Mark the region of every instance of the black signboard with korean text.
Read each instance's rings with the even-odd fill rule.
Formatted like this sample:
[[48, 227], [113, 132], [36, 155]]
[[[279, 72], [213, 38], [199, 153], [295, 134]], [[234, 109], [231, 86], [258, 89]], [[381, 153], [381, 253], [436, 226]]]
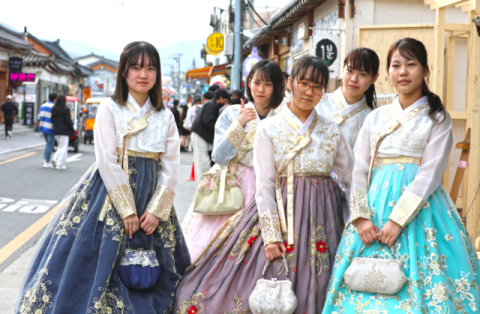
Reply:
[[10, 57], [9, 60], [9, 71], [15, 73], [22, 72], [22, 57]]
[[24, 123], [22, 124], [32, 126], [34, 123], [34, 108], [35, 104], [32, 102], [25, 102], [24, 105]]

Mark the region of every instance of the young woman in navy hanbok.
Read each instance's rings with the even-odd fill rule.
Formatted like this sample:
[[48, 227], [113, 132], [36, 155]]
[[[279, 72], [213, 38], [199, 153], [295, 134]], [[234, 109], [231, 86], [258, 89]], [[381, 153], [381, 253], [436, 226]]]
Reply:
[[[92, 313], [145, 313], [159, 314], [170, 313], [177, 284], [190, 263], [190, 257], [173, 206], [179, 161], [179, 138], [173, 114], [163, 106], [161, 81], [160, 58], [155, 47], [145, 42], [133, 42], [125, 47], [120, 59], [116, 89], [114, 95], [100, 104], [94, 130], [96, 161], [65, 197], [43, 235], [20, 290], [15, 313], [41, 314]], [[161, 275], [154, 287], [148, 290], [133, 290], [124, 285], [118, 273], [128, 237], [132, 249], [149, 247], [153, 236], [153, 247], [161, 268]]]

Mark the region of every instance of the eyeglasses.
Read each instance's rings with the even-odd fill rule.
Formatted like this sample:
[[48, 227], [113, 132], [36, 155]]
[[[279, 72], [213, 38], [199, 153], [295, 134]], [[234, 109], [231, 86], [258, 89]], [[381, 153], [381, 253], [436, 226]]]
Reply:
[[317, 95], [318, 96], [322, 96], [324, 93], [325, 88], [319, 85], [313, 86], [315, 85], [311, 85], [306, 81], [296, 81], [296, 85], [298, 90], [303, 93], [307, 93], [311, 86], [313, 94]]

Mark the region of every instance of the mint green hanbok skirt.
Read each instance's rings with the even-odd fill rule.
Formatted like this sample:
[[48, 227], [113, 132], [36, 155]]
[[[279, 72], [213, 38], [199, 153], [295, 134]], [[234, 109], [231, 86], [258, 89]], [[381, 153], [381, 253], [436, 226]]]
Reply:
[[[479, 311], [479, 292], [480, 268], [472, 241], [462, 224], [460, 216], [443, 186], [439, 186], [416, 216], [401, 233], [394, 245], [395, 251], [395, 258], [401, 261], [403, 269], [408, 280], [400, 291], [394, 295], [373, 294], [350, 290], [346, 285], [343, 279], [344, 274], [354, 257], [392, 258], [388, 247], [376, 242], [365, 248], [361, 256], [359, 252], [363, 245], [354, 226], [350, 224], [344, 232], [342, 240], [338, 248], [334, 266], [328, 289], [328, 294], [323, 313], [351, 314], [355, 313], [376, 314], [413, 313], [473, 313]], [[406, 163], [386, 165], [374, 168], [370, 188], [368, 193], [369, 207], [373, 214], [372, 220], [380, 230], [388, 221], [394, 205], [399, 199], [405, 188], [414, 180], [418, 165]]]

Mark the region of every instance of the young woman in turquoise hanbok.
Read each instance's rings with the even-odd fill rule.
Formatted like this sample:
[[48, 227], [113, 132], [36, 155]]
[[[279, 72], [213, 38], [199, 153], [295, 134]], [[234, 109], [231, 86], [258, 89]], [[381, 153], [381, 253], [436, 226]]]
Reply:
[[[154, 46], [145, 42], [133, 42], [125, 47], [120, 59], [116, 89], [113, 96], [101, 102], [94, 129], [96, 161], [63, 200], [42, 237], [22, 285], [14, 313], [39, 314], [83, 314], [87, 313], [158, 314], [170, 313], [176, 286], [190, 263], [190, 257], [173, 207], [179, 162], [179, 138], [173, 114], [163, 106], [160, 61], [159, 53]], [[122, 260], [128, 236], [131, 249], [153, 247], [159, 264], [140, 254], [137, 258], [143, 267], [153, 267], [160, 264], [161, 274], [153, 288], [146, 290], [134, 290], [127, 287], [119, 276], [120, 265], [129, 267], [131, 260]]]
[[[441, 183], [452, 145], [451, 119], [437, 96], [428, 90], [425, 79], [429, 72], [425, 46], [413, 38], [404, 38], [394, 43], [388, 53], [387, 66], [391, 82], [398, 92], [398, 98], [391, 104], [376, 109], [367, 117], [359, 134], [355, 148], [355, 162], [352, 185], [350, 225], [346, 229], [338, 249], [332, 276], [329, 285], [327, 299], [323, 313], [389, 313], [472, 313], [479, 310], [479, 265], [472, 242], [463, 225], [453, 202]], [[392, 295], [367, 293], [349, 289], [344, 280], [345, 272], [355, 257], [394, 258], [400, 261], [407, 280], [399, 292]], [[365, 276], [363, 281], [373, 280], [372, 284], [381, 285], [384, 277]]]

